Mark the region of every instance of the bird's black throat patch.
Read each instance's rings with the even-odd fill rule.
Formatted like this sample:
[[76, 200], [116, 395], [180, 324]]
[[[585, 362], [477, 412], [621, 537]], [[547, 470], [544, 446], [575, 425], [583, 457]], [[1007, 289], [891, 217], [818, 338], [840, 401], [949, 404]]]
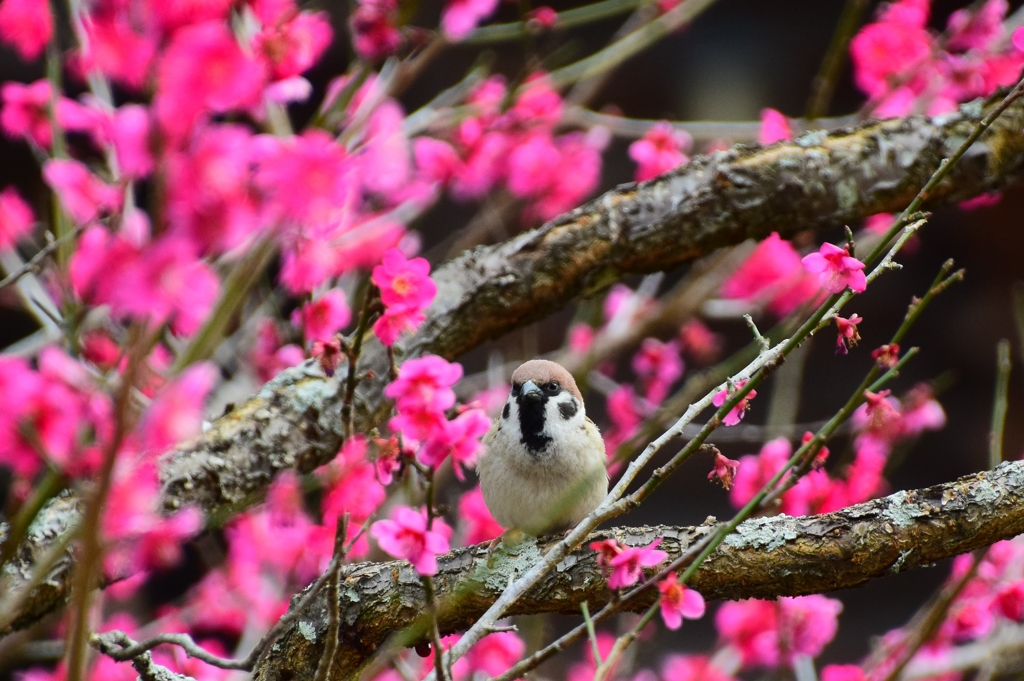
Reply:
[[526, 401], [521, 395], [516, 398], [518, 409], [518, 415], [520, 423], [521, 441], [532, 453], [538, 453], [545, 449], [550, 442], [552, 438], [544, 433], [546, 408], [548, 398], [545, 395], [542, 399], [535, 401]]

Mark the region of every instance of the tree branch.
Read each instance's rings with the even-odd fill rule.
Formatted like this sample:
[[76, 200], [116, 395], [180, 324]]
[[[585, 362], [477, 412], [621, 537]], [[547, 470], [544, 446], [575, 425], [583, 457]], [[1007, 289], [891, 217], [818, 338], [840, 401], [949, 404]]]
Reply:
[[[540, 319], [572, 301], [598, 292], [625, 275], [674, 268], [723, 247], [778, 232], [783, 235], [856, 221], [876, 213], [903, 210], [936, 169], [999, 100], [1005, 91], [983, 104], [980, 100], [963, 106], [959, 113], [933, 118], [913, 116], [832, 132], [809, 132], [794, 141], [764, 148], [743, 146], [693, 159], [689, 164], [644, 184], [626, 184], [543, 226], [497, 245], [476, 248], [438, 267], [433, 276], [440, 290], [423, 326], [401, 349], [407, 357], [435, 353], [451, 360], [492, 339]], [[281, 373], [256, 396], [222, 418], [198, 440], [182, 447], [163, 462], [164, 506], [171, 510], [193, 502], [214, 515], [258, 501], [275, 475], [286, 467], [309, 471], [331, 459], [342, 443], [341, 395], [336, 379], [328, 379], [310, 364]], [[1024, 173], [1024, 102], [1013, 103], [930, 196], [928, 206], [956, 202], [1000, 188]], [[359, 370], [374, 372], [357, 390], [356, 430], [365, 432], [388, 412], [381, 393], [387, 377], [387, 356], [375, 338], [368, 338]]]
[[[926, 565], [1024, 533], [1024, 462], [1016, 461], [945, 484], [895, 494], [824, 515], [794, 518], [783, 515], [746, 521], [700, 568], [691, 585], [709, 599], [769, 598], [809, 594], [859, 586], [872, 579]], [[396, 635], [398, 645], [413, 645], [426, 637], [422, 616], [427, 604], [420, 578], [406, 561], [348, 565], [342, 575], [339, 602], [343, 628], [334, 666], [335, 678], [353, 678], [380, 646]], [[440, 605], [438, 623], [444, 633], [466, 628], [480, 616], [513, 578], [533, 566], [545, 548], [531, 539], [511, 549], [499, 548], [489, 568], [486, 544], [458, 550], [441, 557], [435, 585]], [[584, 543], [517, 603], [508, 614], [578, 613], [583, 601], [600, 608], [610, 597], [593, 552]], [[257, 664], [255, 678], [264, 681], [311, 677], [322, 655], [328, 628], [328, 607], [322, 594], [305, 609]], [[593, 534], [587, 541], [611, 536], [630, 546], [645, 545], [660, 536], [671, 560], [714, 530], [714, 522], [696, 527], [664, 527], [618, 528]], [[648, 607], [657, 595], [654, 589], [632, 605], [637, 610]]]

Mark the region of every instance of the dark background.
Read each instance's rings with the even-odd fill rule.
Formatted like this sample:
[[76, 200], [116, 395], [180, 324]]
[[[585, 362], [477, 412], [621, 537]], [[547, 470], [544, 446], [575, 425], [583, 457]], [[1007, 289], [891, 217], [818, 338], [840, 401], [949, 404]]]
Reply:
[[[864, 316], [862, 344], [846, 357], [834, 357], [831, 331], [816, 339], [807, 365], [799, 421], [827, 419], [846, 399], [870, 365], [870, 350], [886, 341], [901, 319], [912, 296], [924, 293], [942, 262], [951, 257], [967, 271], [966, 280], [938, 298], [911, 333], [905, 346], [919, 345], [922, 351], [892, 387], [898, 395], [920, 381], [943, 380], [940, 398], [949, 419], [944, 430], [922, 436], [890, 479], [893, 489], [923, 487], [987, 467], [987, 435], [993, 399], [996, 342], [1002, 338], [1012, 339], [1014, 363], [1004, 452], [1007, 458], [1019, 458], [1024, 441], [1020, 339], [1015, 335], [1010, 296], [1012, 282], [1024, 278], [1021, 220], [1024, 198], [1019, 187], [1010, 187], [997, 206], [970, 212], [954, 208], [940, 209], [922, 231], [919, 250], [901, 258], [905, 269], [885, 275], [847, 310]], [[629, 116], [641, 118], [755, 120], [763, 107], [773, 107], [792, 117], [802, 114], [813, 80], [842, 8], [841, 0], [720, 0], [689, 26], [621, 66], [592, 103], [595, 109], [613, 103]], [[834, 594], [845, 603], [837, 637], [819, 662], [855, 662], [868, 651], [869, 637], [904, 623], [946, 577], [948, 564], [877, 580], [859, 590]], [[708, 462], [694, 459], [662, 487], [645, 506], [622, 520], [630, 524], [693, 524], [710, 515], [726, 518], [730, 511], [725, 492], [707, 482]], [[443, 54], [401, 98], [408, 112], [423, 104], [440, 89], [456, 83], [478, 56], [475, 49], [455, 47]], [[0, 137], [0, 187], [14, 182], [42, 214], [47, 201], [36, 161], [26, 145]], [[481, 369], [495, 347], [514, 358], [527, 333], [543, 339], [539, 351], [551, 351], [561, 342], [571, 310], [464, 358], [468, 374]], [[446, 201], [418, 223], [428, 249], [475, 213], [475, 206], [457, 206]], [[658, 648], [706, 652], [714, 637], [711, 616], [673, 632], [658, 629]], [[338, 36], [328, 56], [309, 75], [320, 93], [327, 79], [344, 71], [349, 56], [344, 36], [344, 7], [330, 5]], [[609, 39], [622, 19], [611, 19], [556, 39], [569, 46], [563, 60], [595, 51]], [[33, 322], [16, 310], [16, 301], [0, 295], [0, 348], [34, 330]], [[602, 190], [632, 179], [634, 165], [626, 156], [627, 142], [615, 141], [606, 156]], [[24, 65], [9, 51], [0, 50], [0, 80], [32, 81], [42, 76], [43, 64]], [[853, 86], [847, 64], [829, 113], [839, 115], [853, 112], [865, 99]], [[495, 51], [495, 68], [512, 78], [522, 75], [524, 48], [510, 43]], [[749, 337], [742, 323], [713, 323], [735, 349]], [[935, 1], [931, 25], [941, 30], [949, 13], [965, 3]], [[753, 404], [745, 423], [761, 423], [767, 414], [769, 386]], [[435, 26], [439, 3], [419, 8], [417, 24]], [[759, 444], [722, 445], [723, 453], [734, 458], [758, 450]], [[656, 666], [660, 657], [648, 643], [641, 654], [641, 666]], [[500, 20], [516, 19], [517, 10], [506, 3], [499, 11]], [[310, 111], [308, 107], [293, 112], [299, 126]], [[617, 378], [626, 380], [629, 362], [623, 362]], [[684, 273], [679, 270], [666, 277], [665, 287]], [[839, 241], [839, 226], [824, 237]], [[556, 10], [573, 4], [555, 2]]]

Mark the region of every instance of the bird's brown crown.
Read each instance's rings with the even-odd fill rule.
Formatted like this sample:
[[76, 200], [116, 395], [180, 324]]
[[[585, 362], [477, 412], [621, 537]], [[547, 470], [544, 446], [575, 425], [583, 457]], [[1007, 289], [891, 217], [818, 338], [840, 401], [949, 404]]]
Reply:
[[582, 396], [573, 377], [564, 367], [553, 361], [536, 359], [525, 362], [516, 369], [512, 376], [512, 382], [522, 384], [529, 380], [540, 386], [555, 380], [578, 399], [582, 403]]

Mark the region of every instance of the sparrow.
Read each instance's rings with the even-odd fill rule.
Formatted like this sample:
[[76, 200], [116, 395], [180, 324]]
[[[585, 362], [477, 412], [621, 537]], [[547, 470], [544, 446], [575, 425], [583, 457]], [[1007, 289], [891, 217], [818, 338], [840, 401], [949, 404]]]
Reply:
[[511, 390], [501, 412], [484, 438], [485, 451], [477, 466], [484, 500], [494, 519], [507, 530], [518, 530], [533, 537], [572, 528], [600, 504], [607, 494], [608, 480], [604, 442], [597, 427], [586, 415], [582, 396], [572, 375], [561, 365], [548, 360], [529, 360], [513, 372]]

